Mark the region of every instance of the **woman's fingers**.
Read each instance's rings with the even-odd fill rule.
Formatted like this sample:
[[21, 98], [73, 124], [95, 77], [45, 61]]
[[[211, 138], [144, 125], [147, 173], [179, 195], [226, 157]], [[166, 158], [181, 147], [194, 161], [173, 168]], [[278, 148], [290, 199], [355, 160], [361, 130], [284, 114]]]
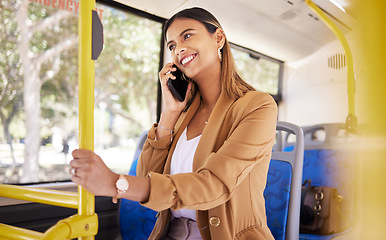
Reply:
[[78, 149], [74, 150], [72, 154], [74, 158], [70, 163], [70, 174], [72, 174], [71, 180], [75, 183], [83, 187], [94, 195], [111, 196], [115, 194], [116, 190], [114, 185], [118, 175], [110, 170], [99, 156], [92, 151], [84, 149]]
[[159, 73], [159, 77], [162, 84], [165, 85], [166, 85], [167, 80], [170, 78], [175, 79], [175, 77], [172, 73], [177, 70], [175, 69], [177, 68], [173, 67], [174, 63], [172, 61], [171, 63], [167, 63]]

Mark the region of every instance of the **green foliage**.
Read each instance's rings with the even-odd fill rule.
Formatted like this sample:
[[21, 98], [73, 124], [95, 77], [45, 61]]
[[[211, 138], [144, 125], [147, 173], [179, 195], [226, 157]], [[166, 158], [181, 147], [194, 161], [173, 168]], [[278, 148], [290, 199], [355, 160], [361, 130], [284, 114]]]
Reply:
[[102, 6], [96, 7], [104, 9], [103, 18], [102, 22], [104, 27], [104, 48], [96, 64], [95, 84], [97, 96], [97, 102], [105, 102], [111, 113], [116, 113], [118, 110], [127, 113], [120, 116], [125, 117], [134, 123], [129, 127], [129, 132], [136, 135], [140, 134], [144, 129], [148, 128], [155, 116], [155, 111], [148, 107], [156, 104], [160, 47], [162, 24], [128, 13], [113, 8], [109, 8]]
[[242, 78], [253, 86], [258, 90], [270, 93], [276, 95], [278, 91], [279, 71], [280, 65], [274, 62], [268, 60], [264, 58], [252, 58], [248, 53], [232, 49], [232, 52], [238, 69]]
[[[105, 102], [112, 119], [116, 119], [117, 115], [129, 120], [130, 124], [123, 124], [128, 128], [123, 131], [115, 126], [112, 130], [121, 135], [124, 131], [126, 139], [129, 135], [138, 135], [151, 124], [155, 117], [155, 112], [157, 89], [161, 34], [161, 24], [126, 12], [103, 5], [97, 4], [97, 8], [103, 9], [104, 41], [104, 49], [96, 62], [95, 73], [95, 83], [96, 103]], [[76, 46], [61, 52], [59, 56], [50, 57], [40, 66], [42, 122], [44, 128], [65, 125], [68, 119], [73, 119], [77, 114], [78, 51]], [[0, 0], [0, 61], [0, 92], [2, 93], [0, 101], [0, 112], [5, 116], [10, 115], [13, 106], [22, 106], [23, 86], [23, 71], [18, 53], [17, 41], [20, 40], [19, 30], [15, 13], [19, 5], [18, 0], [5, 1]], [[45, 53], [71, 36], [76, 36], [78, 32], [77, 26], [78, 20], [77, 15], [32, 2], [29, 3], [27, 24], [36, 28], [29, 42], [29, 48], [32, 62]], [[59, 21], [54, 21], [43, 28], [48, 19], [57, 14], [67, 14]], [[14, 122], [22, 123], [23, 114], [19, 114]]]
[[[22, 70], [19, 56], [17, 53], [18, 29], [16, 21], [13, 20], [14, 11], [13, 7], [15, 3], [14, 1], [0, 1], [0, 79], [0, 121], [4, 131], [4, 135], [10, 134], [8, 131], [9, 125], [13, 118], [18, 114], [22, 104]], [[0, 136], [0, 142], [10, 136]], [[11, 139], [7, 139], [8, 142]]]

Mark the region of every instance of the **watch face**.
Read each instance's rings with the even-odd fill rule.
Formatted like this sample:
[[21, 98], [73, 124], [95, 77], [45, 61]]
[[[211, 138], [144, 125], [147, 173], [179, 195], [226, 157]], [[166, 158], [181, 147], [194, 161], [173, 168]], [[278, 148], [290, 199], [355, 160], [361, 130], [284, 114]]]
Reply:
[[116, 182], [116, 186], [118, 190], [119, 191], [123, 192], [125, 191], [129, 188], [129, 184], [127, 180], [125, 179], [120, 179]]

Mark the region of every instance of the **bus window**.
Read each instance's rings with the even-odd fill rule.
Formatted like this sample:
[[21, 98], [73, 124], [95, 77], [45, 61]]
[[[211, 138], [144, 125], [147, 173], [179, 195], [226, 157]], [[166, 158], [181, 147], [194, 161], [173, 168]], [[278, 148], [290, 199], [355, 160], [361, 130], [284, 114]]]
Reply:
[[2, 127], [0, 131], [0, 183], [33, 182], [55, 180], [60, 180], [69, 177], [64, 168], [65, 158], [69, 159], [67, 146], [77, 139], [77, 106], [76, 93], [77, 89], [78, 25], [78, 18], [75, 12], [57, 5], [51, 6], [51, 2], [33, 1], [1, 1], [0, 6], [1, 23], [0, 28], [0, 40], [1, 44], [0, 63], [0, 89], [1, 93], [0, 106], [0, 119]]
[[[2, 127], [0, 131], [0, 183], [28, 183], [60, 181], [68, 181], [71, 176], [68, 172], [68, 163], [72, 159], [71, 151], [78, 147], [78, 101], [77, 97], [78, 85], [78, 13], [79, 1], [67, 1], [73, 5], [62, 5], [54, 1], [30, 1], [14, 1], [0, 2], [0, 40], [3, 50], [0, 54], [0, 93], [0, 119]], [[95, 65], [95, 151], [105, 160], [107, 165], [115, 171], [125, 173], [129, 170], [137, 139], [146, 128], [156, 121], [158, 72], [160, 59], [160, 47], [162, 27], [162, 20], [151, 18], [144, 14], [140, 15], [130, 9], [98, 3], [96, 9], [104, 27], [104, 48]]]
[[280, 100], [281, 95], [280, 82], [281, 84], [283, 63], [280, 61], [266, 56], [257, 52], [238, 46], [234, 44], [231, 44], [233, 54], [239, 73], [243, 78], [246, 81], [258, 90], [266, 92], [271, 94], [277, 101]]
[[128, 173], [139, 136], [156, 120], [157, 112], [158, 72], [160, 61], [162, 23], [145, 17], [136, 15], [113, 6], [97, 4], [98, 9], [104, 9], [102, 21], [104, 28], [104, 48], [95, 65], [95, 132], [94, 136], [95, 142], [95, 150], [112, 170], [119, 173]]

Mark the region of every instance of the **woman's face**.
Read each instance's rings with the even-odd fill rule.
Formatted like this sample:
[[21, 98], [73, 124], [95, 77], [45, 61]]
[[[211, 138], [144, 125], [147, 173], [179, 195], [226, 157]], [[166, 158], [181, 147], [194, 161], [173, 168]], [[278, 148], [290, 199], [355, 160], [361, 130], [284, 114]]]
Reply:
[[220, 61], [218, 55], [218, 49], [221, 43], [218, 39], [218, 33], [222, 31], [217, 31], [213, 34], [209, 33], [203, 24], [196, 20], [183, 18], [181, 19], [176, 19], [169, 27], [166, 33], [167, 47], [171, 52], [172, 59], [179, 69], [187, 75], [190, 78], [194, 80], [201, 76], [208, 76], [211, 72], [220, 70]]

